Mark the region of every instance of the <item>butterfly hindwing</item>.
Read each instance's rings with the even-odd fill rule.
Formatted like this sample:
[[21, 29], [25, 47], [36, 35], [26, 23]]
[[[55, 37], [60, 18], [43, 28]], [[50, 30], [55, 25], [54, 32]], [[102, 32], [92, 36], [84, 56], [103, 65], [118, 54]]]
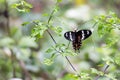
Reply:
[[75, 32], [69, 31], [65, 33], [64, 36], [67, 40], [72, 41], [76, 40], [75, 39]]
[[92, 33], [90, 30], [80, 30], [76, 33], [81, 36], [81, 40], [84, 40], [89, 37]]

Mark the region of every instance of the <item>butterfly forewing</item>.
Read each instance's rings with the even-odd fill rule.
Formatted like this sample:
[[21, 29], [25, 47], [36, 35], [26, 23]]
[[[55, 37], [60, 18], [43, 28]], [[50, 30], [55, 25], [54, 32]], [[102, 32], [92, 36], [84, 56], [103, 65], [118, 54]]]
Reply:
[[75, 32], [69, 31], [65, 33], [64, 36], [67, 40], [72, 41], [76, 40], [75, 39]]
[[80, 36], [81, 36], [81, 40], [84, 40], [89, 37], [92, 33], [90, 30], [80, 30], [76, 33]]
[[92, 33], [90, 30], [81, 30], [77, 31], [74, 31], [76, 32], [70, 31], [66, 32], [64, 35], [64, 36], [67, 40], [72, 41], [72, 44], [75, 51], [78, 50], [78, 52], [80, 48], [82, 43], [82, 40], [84, 40], [89, 37]]

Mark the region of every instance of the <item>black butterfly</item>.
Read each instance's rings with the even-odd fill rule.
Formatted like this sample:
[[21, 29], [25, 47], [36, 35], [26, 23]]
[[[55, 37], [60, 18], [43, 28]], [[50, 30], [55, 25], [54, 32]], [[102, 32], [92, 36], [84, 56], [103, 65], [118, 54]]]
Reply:
[[64, 36], [67, 40], [72, 41], [72, 44], [75, 51], [78, 50], [78, 52], [80, 48], [82, 43], [82, 40], [84, 40], [89, 37], [92, 33], [90, 30], [82, 30], [76, 31], [76, 29], [73, 33], [73, 31], [69, 31], [64, 34]]

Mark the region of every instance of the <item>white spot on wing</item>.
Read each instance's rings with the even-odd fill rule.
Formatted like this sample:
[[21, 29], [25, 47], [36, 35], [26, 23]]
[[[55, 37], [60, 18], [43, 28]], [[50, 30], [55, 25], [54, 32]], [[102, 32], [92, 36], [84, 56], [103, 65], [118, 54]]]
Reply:
[[69, 35], [70, 35], [70, 40], [72, 41], [73, 40], [72, 37], [71, 31]]
[[68, 37], [68, 33], [66, 33], [65, 36]]
[[87, 34], [89, 34], [89, 31], [87, 31]]
[[82, 41], [85, 37], [85, 35], [83, 29], [82, 32]]

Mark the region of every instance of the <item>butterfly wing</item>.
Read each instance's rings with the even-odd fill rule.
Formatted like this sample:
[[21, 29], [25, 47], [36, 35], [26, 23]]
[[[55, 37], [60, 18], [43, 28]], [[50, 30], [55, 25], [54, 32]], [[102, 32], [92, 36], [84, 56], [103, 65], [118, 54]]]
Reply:
[[84, 40], [89, 37], [92, 33], [90, 30], [80, 30], [77, 32], [78, 33], [76, 34], [81, 36], [81, 40]]
[[67, 40], [72, 41], [76, 40], [75, 39], [75, 34], [76, 32], [69, 31], [65, 33], [64, 36]]

